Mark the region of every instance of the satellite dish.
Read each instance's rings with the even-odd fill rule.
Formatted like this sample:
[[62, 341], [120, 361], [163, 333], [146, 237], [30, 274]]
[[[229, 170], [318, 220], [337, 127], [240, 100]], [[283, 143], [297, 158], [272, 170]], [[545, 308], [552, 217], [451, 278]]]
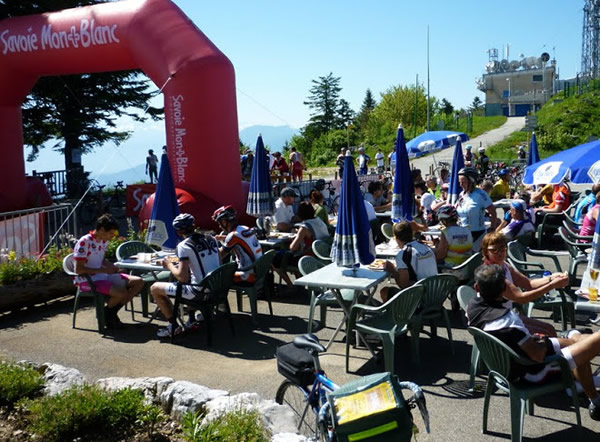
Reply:
[[520, 64], [520, 62], [516, 60], [511, 60], [509, 66], [511, 71], [513, 71], [519, 68]]
[[550, 57], [550, 55], [546, 52], [545, 52], [541, 54], [541, 58], [540, 56], [542, 62], [546, 62], [549, 61]]
[[500, 63], [501, 67], [503, 70], [507, 70], [509, 66], [509, 61], [506, 59], [502, 59]]

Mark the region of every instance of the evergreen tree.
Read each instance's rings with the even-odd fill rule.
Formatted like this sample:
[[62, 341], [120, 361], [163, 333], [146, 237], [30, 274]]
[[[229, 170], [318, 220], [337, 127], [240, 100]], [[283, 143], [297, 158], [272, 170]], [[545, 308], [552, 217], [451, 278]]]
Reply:
[[444, 98], [443, 98], [441, 102], [441, 110], [446, 116], [450, 116], [454, 111], [454, 107], [453, 106], [449, 101]]
[[480, 98], [477, 96], [475, 96], [472, 103], [471, 108], [475, 111], [479, 110], [482, 106], [482, 102]]
[[335, 77], [331, 72], [326, 76], [321, 76], [316, 80], [312, 80], [313, 85], [309, 91], [310, 95], [305, 103], [313, 112], [306, 127], [306, 133], [314, 139], [323, 134], [335, 128], [338, 122], [339, 94], [341, 90], [340, 83], [341, 77]]
[[347, 100], [341, 98], [337, 111], [337, 117], [338, 123], [336, 128], [340, 129], [344, 129], [348, 127], [353, 121], [355, 116], [355, 112], [350, 108], [350, 105]]
[[371, 113], [377, 104], [374, 98], [370, 89], [367, 89], [365, 95], [364, 99], [359, 112], [355, 119], [355, 122], [359, 131], [366, 129]]

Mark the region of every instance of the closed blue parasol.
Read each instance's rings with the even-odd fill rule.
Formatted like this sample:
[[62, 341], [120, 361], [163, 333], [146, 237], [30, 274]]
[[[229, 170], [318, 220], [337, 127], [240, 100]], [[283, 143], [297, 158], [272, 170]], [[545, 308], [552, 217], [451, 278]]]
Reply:
[[563, 179], [568, 178], [572, 182], [578, 184], [600, 183], [600, 140], [588, 142], [560, 152], [542, 160], [530, 166], [527, 166], [523, 177], [523, 183], [528, 185], [553, 184], [559, 184]]
[[274, 212], [274, 205], [269, 167], [269, 160], [266, 154], [261, 134], [259, 134], [257, 140], [250, 183], [246, 212], [250, 215], [259, 217], [260, 216], [272, 215]]
[[339, 266], [355, 266], [359, 264], [368, 264], [374, 261], [375, 255], [375, 247], [370, 225], [365, 208], [364, 201], [354, 167], [353, 157], [348, 152], [344, 159], [344, 169], [336, 229], [331, 252], [332, 261]]
[[452, 169], [449, 186], [448, 199], [449, 204], [453, 205], [457, 202], [459, 194], [462, 190], [459, 184], [458, 173], [460, 169], [464, 168], [464, 158], [462, 148], [462, 144], [460, 140], [459, 140], [456, 145], [454, 152], [452, 165]]
[[410, 221], [413, 219], [414, 195], [414, 185], [410, 168], [406, 147], [403, 128], [400, 124], [398, 128], [395, 146], [395, 150], [397, 161], [394, 176], [394, 180], [392, 204], [392, 220], [395, 222], [404, 221]]
[[532, 133], [532, 137], [530, 143], [528, 156], [527, 161], [527, 166], [530, 166], [540, 161], [536, 136], [535, 133]]
[[176, 232], [172, 225], [173, 219], [180, 213], [176, 195], [174, 183], [168, 158], [166, 154], [162, 154], [161, 164], [155, 193], [153, 206], [146, 237], [146, 243], [151, 244], [167, 249], [175, 249], [178, 241]]

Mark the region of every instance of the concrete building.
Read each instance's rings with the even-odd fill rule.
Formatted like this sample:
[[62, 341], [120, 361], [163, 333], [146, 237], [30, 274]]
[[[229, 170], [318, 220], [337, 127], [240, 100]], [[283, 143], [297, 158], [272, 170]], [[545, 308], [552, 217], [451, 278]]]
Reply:
[[485, 116], [499, 115], [512, 116], [523, 116], [535, 113], [555, 92], [555, 87], [557, 78], [556, 65], [556, 60], [550, 60], [549, 54], [544, 53], [539, 57], [527, 57], [521, 56], [520, 60], [510, 60], [505, 59], [498, 61], [497, 49], [492, 49], [488, 51], [490, 59], [485, 68], [486, 72], [477, 82], [477, 88], [485, 93]]

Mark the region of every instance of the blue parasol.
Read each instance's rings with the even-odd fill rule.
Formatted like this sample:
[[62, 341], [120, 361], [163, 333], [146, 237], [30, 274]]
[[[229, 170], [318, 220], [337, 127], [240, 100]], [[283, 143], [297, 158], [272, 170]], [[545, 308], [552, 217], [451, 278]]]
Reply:
[[173, 219], [180, 213], [176, 195], [174, 183], [167, 154], [163, 154], [161, 158], [161, 163], [154, 197], [154, 201], [146, 238], [146, 243], [153, 244], [166, 249], [175, 249], [178, 241], [176, 232], [172, 225]]
[[536, 136], [535, 133], [532, 133], [532, 137], [530, 143], [527, 161], [527, 166], [530, 166], [540, 161]]
[[461, 132], [445, 131], [428, 131], [412, 139], [405, 144], [409, 155], [418, 157], [426, 154], [448, 148], [454, 146], [458, 140], [463, 142], [469, 140], [469, 138], [467, 134]]
[[462, 148], [462, 144], [460, 140], [459, 140], [456, 145], [453, 156], [451, 176], [450, 179], [448, 195], [448, 204], [454, 205], [458, 201], [458, 197], [462, 190], [459, 184], [458, 173], [460, 169], [464, 168], [464, 158]]
[[403, 129], [399, 124], [395, 146], [395, 150], [397, 161], [394, 176], [394, 181], [392, 203], [392, 220], [395, 222], [404, 221], [410, 221], [413, 219], [414, 195], [414, 185], [410, 168]]
[[563, 179], [568, 178], [572, 182], [577, 184], [600, 183], [600, 140], [596, 140], [588, 143], [582, 144], [560, 152], [525, 168], [525, 172], [523, 178], [523, 183], [529, 185], [533, 184], [537, 185], [544, 184], [559, 184]]
[[256, 217], [271, 215], [274, 213], [274, 205], [269, 167], [269, 160], [266, 153], [261, 135], [259, 133], [256, 145], [256, 149], [254, 157], [247, 204], [246, 211], [249, 215], [258, 216]]
[[370, 264], [375, 258], [375, 246], [360, 187], [355, 170], [352, 156], [347, 152], [344, 161], [344, 169], [336, 229], [331, 252], [332, 261], [339, 266], [355, 266], [359, 264]]

